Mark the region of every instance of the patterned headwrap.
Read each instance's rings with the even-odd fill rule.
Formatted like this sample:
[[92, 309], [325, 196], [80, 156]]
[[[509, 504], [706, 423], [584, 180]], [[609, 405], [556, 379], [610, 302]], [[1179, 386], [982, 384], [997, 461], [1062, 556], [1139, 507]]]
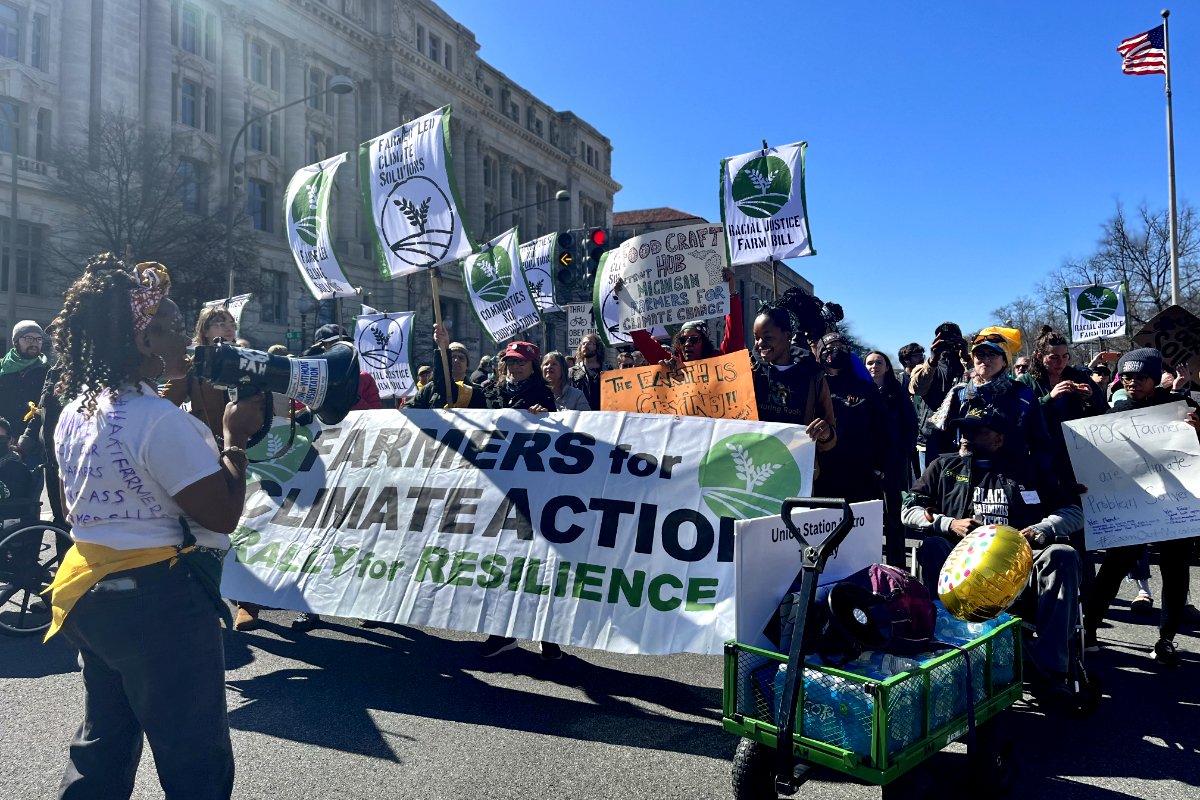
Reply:
[[133, 267], [133, 274], [139, 285], [130, 292], [133, 323], [135, 333], [141, 333], [146, 329], [157, 312], [162, 299], [168, 296], [170, 287], [170, 278], [167, 268], [159, 262], [142, 262]]

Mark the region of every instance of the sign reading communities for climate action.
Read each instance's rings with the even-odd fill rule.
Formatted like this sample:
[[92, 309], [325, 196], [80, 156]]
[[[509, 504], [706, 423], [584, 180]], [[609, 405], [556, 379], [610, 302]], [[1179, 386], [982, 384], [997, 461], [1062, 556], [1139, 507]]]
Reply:
[[225, 299], [221, 299], [205, 302], [202, 307], [206, 308], [223, 307], [232, 315], [236, 326], [240, 326], [242, 314], [246, 305], [252, 297], [251, 292], [246, 294], [238, 295]]
[[746, 420], [758, 420], [749, 351], [741, 350], [727, 356], [720, 356], [682, 364], [680, 372], [669, 374], [664, 366], [656, 365], [604, 372], [601, 376], [601, 409], [608, 410]]
[[374, 221], [376, 258], [384, 278], [394, 278], [460, 259], [470, 254], [474, 248], [466, 231], [454, 197], [449, 140], [450, 107], [446, 106], [361, 145], [359, 150], [361, 185], [367, 218]]
[[356, 319], [355, 345], [359, 352], [361, 368], [374, 378], [381, 398], [411, 397], [417, 392], [410, 359], [411, 329], [414, 312], [388, 314], [363, 314]]
[[1109, 283], [1065, 288], [1068, 307], [1068, 315], [1071, 321], [1071, 337], [1073, 342], [1078, 342], [1129, 335], [1129, 321], [1126, 311], [1124, 282]]
[[355, 296], [356, 292], [349, 283], [336, 257], [330, 234], [329, 207], [336, 172], [349, 155], [343, 153], [336, 156], [302, 168], [295, 173], [288, 185], [285, 200], [286, 215], [285, 224], [289, 245], [302, 277], [314, 297], [321, 300]]
[[[539, 416], [515, 410], [473, 412], [408, 410], [394, 413], [352, 412], [339, 426], [299, 428], [291, 448], [274, 461], [251, 464], [246, 510], [224, 569], [223, 595], [274, 607], [539, 640], [631, 653], [718, 652], [733, 633], [734, 523], [738, 519], [778, 514], [784, 498], [810, 493], [814, 446], [800, 426], [602, 412], [562, 412]], [[258, 447], [279, 453], [290, 432], [282, 421]]]
[[[602, 256], [600, 271], [617, 275], [623, 282], [622, 291], [616, 295], [618, 331], [624, 334], [656, 326], [679, 325], [689, 320], [720, 318], [728, 313], [730, 300], [723, 272], [728, 265], [723, 230], [719, 225], [700, 224], [673, 228], [633, 237]], [[605, 262], [612, 262], [611, 269], [605, 270]], [[597, 282], [596, 291], [601, 292], [601, 285]], [[602, 298], [597, 294], [595, 300], [598, 304]]]
[[804, 160], [807, 143], [802, 142], [777, 148], [764, 149], [725, 159], [721, 161], [721, 213], [728, 239], [730, 264], [737, 265], [816, 254], [810, 241], [804, 189]]
[[531, 296], [521, 265], [518, 244], [517, 229], [514, 228], [487, 243], [483, 252], [469, 256], [463, 262], [463, 283], [467, 288], [474, 312], [495, 344], [504, 341], [541, 322], [541, 315]]
[[560, 306], [555, 303], [552, 271], [557, 253], [558, 234], [552, 233], [529, 242], [521, 243], [519, 249], [520, 261], [530, 293], [537, 307], [543, 313], [560, 311]]
[[1182, 362], [1186, 361], [1193, 375], [1200, 374], [1200, 319], [1182, 306], [1172, 305], [1155, 315], [1133, 338], [1135, 344], [1140, 347], [1150, 347], [1158, 349], [1161, 353], [1166, 367], [1173, 367]]
[[1200, 535], [1200, 447], [1195, 430], [1183, 421], [1190, 408], [1182, 402], [1065, 422], [1066, 442], [1077, 480], [1089, 488], [1082, 500], [1085, 519], [1085, 540], [1089, 550], [1189, 537]]
[[563, 306], [567, 319], [567, 327], [568, 351], [572, 353], [576, 352], [585, 335], [596, 332], [596, 328], [592, 303], [568, 303]]

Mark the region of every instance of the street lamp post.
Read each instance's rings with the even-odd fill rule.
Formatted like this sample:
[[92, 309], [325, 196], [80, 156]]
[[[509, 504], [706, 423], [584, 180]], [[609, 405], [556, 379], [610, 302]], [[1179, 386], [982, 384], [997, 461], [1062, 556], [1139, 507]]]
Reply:
[[339, 75], [331, 78], [327, 88], [247, 119], [237, 132], [230, 149], [228, 161], [227, 188], [227, 220], [225, 260], [228, 272], [228, 297], [232, 297], [234, 293], [233, 232], [235, 219], [234, 206], [234, 179], [236, 152], [241, 139], [251, 125], [285, 109], [301, 104], [330, 93], [337, 94], [347, 94], [354, 91], [352, 79]]
[[[539, 201], [514, 208], [502, 210], [488, 217], [484, 225], [485, 236], [493, 221], [506, 214], [511, 214], [515, 212], [542, 205], [550, 201], [550, 197]], [[564, 189], [560, 189], [556, 193], [553, 200], [560, 202], [569, 202], [571, 198], [570, 192]]]

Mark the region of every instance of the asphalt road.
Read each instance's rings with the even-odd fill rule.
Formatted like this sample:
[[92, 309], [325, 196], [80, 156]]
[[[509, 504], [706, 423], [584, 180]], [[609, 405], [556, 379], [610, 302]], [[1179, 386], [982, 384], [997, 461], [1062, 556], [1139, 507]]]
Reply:
[[[262, 630], [226, 634], [228, 703], [238, 770], [235, 798], [525, 798], [610, 798], [614, 800], [729, 797], [730, 765], [737, 739], [720, 729], [721, 658], [703, 656], [637, 657], [570, 648], [562, 661], [542, 663], [533, 644], [486, 661], [477, 655], [479, 636], [419, 628], [362, 629], [355, 621], [333, 620], [307, 635], [290, 631], [287, 612], [265, 612]], [[1100, 639], [1107, 647], [1088, 663], [1103, 679], [1106, 697], [1095, 715], [1084, 720], [1046, 714], [1024, 703], [1011, 711], [1019, 768], [1013, 798], [1146, 798], [1169, 800], [1200, 797], [1200, 633], [1192, 626], [1178, 640], [1185, 663], [1175, 671], [1156, 668], [1150, 657], [1157, 617], [1136, 618], [1126, 609], [1132, 590], [1127, 584]], [[51, 798], [63, 769], [66, 746], [82, 714], [81, 682], [67, 642], [0, 638], [0, 785], [7, 800]], [[964, 746], [954, 745], [931, 759], [938, 792], [973, 793]], [[825, 773], [803, 786], [798, 796], [816, 798], [878, 798], [880, 791]], [[162, 797], [147, 747], [133, 797]], [[1200, 599], [1200, 570], [1193, 570], [1192, 596]]]

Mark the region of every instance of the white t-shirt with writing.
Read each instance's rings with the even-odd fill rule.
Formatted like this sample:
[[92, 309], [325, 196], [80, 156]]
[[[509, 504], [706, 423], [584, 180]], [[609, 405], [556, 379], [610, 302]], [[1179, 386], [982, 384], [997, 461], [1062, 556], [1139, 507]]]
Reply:
[[[87, 417], [81, 396], [65, 406], [56, 428], [55, 444], [66, 501], [66, 509], [73, 539], [122, 550], [181, 544], [184, 539], [179, 517], [187, 517], [171, 497], [179, 491], [219, 470], [219, 452], [212, 434], [204, 424], [143, 385], [141, 394], [129, 386], [117, 393], [106, 391], [98, 399], [95, 413]], [[207, 530], [188, 517], [187, 522], [198, 544], [210, 547], [229, 548], [229, 536]]]

